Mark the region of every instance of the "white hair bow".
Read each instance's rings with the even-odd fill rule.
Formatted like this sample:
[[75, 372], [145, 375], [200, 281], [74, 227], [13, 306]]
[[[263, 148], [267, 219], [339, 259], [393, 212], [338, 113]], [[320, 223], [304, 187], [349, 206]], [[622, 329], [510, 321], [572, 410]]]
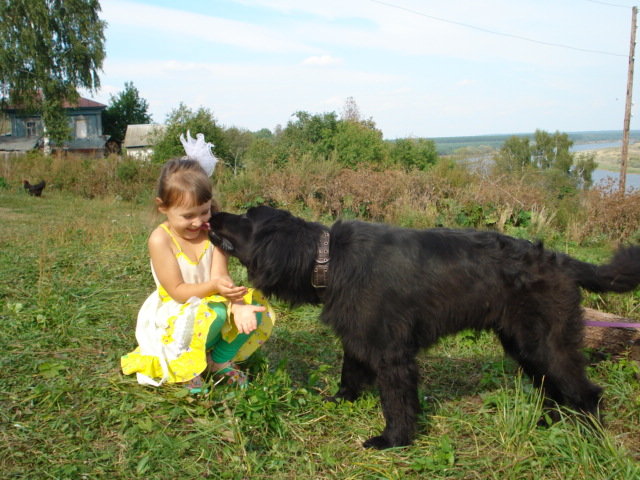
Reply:
[[188, 129], [186, 140], [183, 134], [180, 135], [180, 140], [183, 145], [186, 155], [190, 159], [195, 160], [200, 164], [209, 177], [213, 172], [218, 160], [212, 153], [213, 144], [209, 142], [205, 142], [204, 134], [200, 133], [196, 134], [196, 139], [192, 138]]

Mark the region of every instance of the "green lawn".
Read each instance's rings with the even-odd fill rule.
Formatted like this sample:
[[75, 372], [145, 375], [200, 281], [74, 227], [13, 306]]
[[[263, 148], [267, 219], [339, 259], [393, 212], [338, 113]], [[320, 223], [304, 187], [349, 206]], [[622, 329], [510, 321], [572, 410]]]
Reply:
[[[249, 361], [252, 383], [246, 391], [217, 386], [203, 397], [188, 396], [181, 387], [145, 388], [119, 372], [119, 356], [135, 347], [134, 331], [136, 312], [153, 287], [145, 244], [147, 234], [156, 222], [149, 206], [111, 200], [86, 200], [48, 189], [42, 198], [28, 197], [23, 191], [0, 190], [0, 466], [1, 478], [66, 479], [188, 479], [192, 478], [271, 479], [395, 479], [418, 478], [453, 479], [640, 479], [640, 367], [629, 358], [606, 359], [590, 365], [590, 376], [606, 388], [606, 427], [598, 433], [568, 419], [546, 429], [535, 427], [541, 414], [540, 399], [512, 362], [506, 359], [492, 335], [464, 333], [447, 339], [421, 356], [421, 398], [423, 410], [415, 443], [410, 447], [385, 451], [363, 450], [361, 442], [382, 430], [383, 421], [376, 392], [369, 392], [355, 403], [325, 404], [321, 397], [336, 390], [341, 355], [339, 345], [332, 333], [317, 321], [318, 308], [307, 307], [290, 310], [275, 302], [279, 320], [271, 340]], [[591, 296], [587, 300], [602, 307], [627, 309], [613, 313], [633, 314], [638, 296], [631, 294], [618, 302]], [[243, 270], [234, 264], [232, 274], [239, 279], [246, 278]]]

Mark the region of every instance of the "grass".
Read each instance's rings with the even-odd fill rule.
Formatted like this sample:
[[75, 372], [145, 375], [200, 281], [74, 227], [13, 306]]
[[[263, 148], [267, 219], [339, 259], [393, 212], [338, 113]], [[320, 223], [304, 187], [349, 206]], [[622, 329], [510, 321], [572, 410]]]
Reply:
[[[279, 320], [271, 340], [249, 361], [252, 383], [246, 391], [216, 386], [205, 396], [191, 397], [176, 385], [155, 389], [143, 387], [119, 371], [119, 357], [135, 346], [134, 329], [137, 310], [153, 288], [145, 243], [149, 231], [157, 221], [146, 207], [118, 200], [82, 198], [55, 190], [45, 191], [43, 198], [33, 198], [20, 191], [0, 190], [0, 396], [0, 472], [7, 479], [166, 479], [170, 478], [289, 479], [535, 479], [640, 479], [640, 368], [631, 358], [611, 358], [589, 365], [590, 376], [606, 388], [606, 428], [597, 432], [567, 418], [543, 430], [535, 425], [541, 414], [540, 398], [489, 334], [464, 333], [446, 339], [420, 356], [422, 413], [415, 443], [407, 448], [378, 451], [363, 450], [361, 443], [384, 427], [377, 394], [370, 392], [354, 403], [325, 404], [321, 397], [336, 390], [341, 351], [334, 335], [317, 321], [318, 308], [306, 307], [291, 310], [276, 302]], [[632, 294], [620, 297], [589, 296], [585, 302], [638, 319], [637, 297]], [[591, 248], [584, 256], [602, 260], [608, 252]], [[234, 263], [232, 273], [241, 280], [246, 273]], [[581, 250], [572, 247], [571, 254], [582, 255]]]

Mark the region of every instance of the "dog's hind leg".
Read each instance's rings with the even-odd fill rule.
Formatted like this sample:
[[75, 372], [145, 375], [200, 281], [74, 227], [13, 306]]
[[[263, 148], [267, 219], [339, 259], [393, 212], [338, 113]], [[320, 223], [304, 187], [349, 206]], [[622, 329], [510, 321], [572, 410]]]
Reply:
[[599, 421], [598, 409], [603, 389], [590, 381], [586, 375], [584, 358], [580, 351], [575, 348], [568, 348], [562, 351], [554, 350], [549, 360], [549, 368], [544, 381], [544, 390], [552, 392], [549, 397], [557, 402], [568, 406]]
[[[580, 412], [590, 415], [597, 419], [599, 403], [602, 391], [600, 387], [590, 382], [586, 375], [584, 358], [578, 348], [569, 344], [562, 344], [550, 345], [551, 340], [547, 337], [542, 336], [535, 344], [524, 344], [503, 334], [498, 334], [506, 352], [512, 356], [521, 366], [526, 374], [531, 378], [535, 386], [542, 389], [547, 400], [573, 408]], [[557, 414], [550, 413], [552, 418], [557, 418]]]
[[417, 390], [418, 376], [418, 368], [414, 357], [401, 357], [395, 356], [395, 358], [386, 358], [379, 362], [379, 368], [377, 372], [377, 385], [379, 389], [383, 413], [386, 423], [384, 430], [381, 435], [373, 437], [364, 442], [364, 447], [382, 449], [393, 447], [410, 445], [414, 434], [417, 415], [419, 411], [419, 402]]
[[332, 401], [343, 399], [349, 401], [354, 401], [359, 397], [365, 387], [372, 384], [375, 380], [375, 374], [371, 367], [357, 359], [347, 351], [345, 349], [344, 354], [340, 384], [339, 389], [335, 395], [326, 399]]

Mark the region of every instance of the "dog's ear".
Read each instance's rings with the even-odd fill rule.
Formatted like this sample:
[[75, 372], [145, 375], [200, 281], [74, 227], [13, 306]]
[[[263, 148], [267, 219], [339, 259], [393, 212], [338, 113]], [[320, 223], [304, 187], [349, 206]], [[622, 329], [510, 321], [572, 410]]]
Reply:
[[225, 252], [232, 253], [235, 249], [235, 248], [231, 241], [225, 238], [218, 236], [213, 230], [209, 230], [208, 235], [210, 240], [213, 245], [220, 248]]
[[223, 239], [222, 240], [221, 247], [223, 251], [232, 253], [235, 249], [234, 245], [227, 239], [225, 238]]

